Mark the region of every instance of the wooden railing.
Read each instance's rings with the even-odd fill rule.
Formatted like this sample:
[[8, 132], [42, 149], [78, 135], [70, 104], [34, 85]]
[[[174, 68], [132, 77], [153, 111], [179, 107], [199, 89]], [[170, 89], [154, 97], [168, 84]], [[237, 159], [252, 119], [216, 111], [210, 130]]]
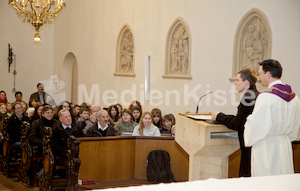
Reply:
[[81, 140], [79, 157], [81, 160], [81, 164], [78, 177], [81, 179], [91, 178], [98, 182], [104, 182], [135, 179], [147, 179], [146, 174], [146, 168], [147, 156], [151, 150], [165, 150], [170, 154], [171, 162], [171, 169], [176, 179], [177, 180], [184, 181], [188, 180], [188, 156], [176, 142], [173, 137], [146, 137], [124, 136], [116, 136], [112, 137], [100, 137], [94, 138], [90, 137], [86, 138], [76, 138], [76, 140]]

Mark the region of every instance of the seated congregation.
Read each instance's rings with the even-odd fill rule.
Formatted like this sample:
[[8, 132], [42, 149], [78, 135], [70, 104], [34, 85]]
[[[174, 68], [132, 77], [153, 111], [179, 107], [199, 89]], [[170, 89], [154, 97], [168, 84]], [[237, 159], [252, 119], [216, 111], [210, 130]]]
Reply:
[[7, 100], [5, 91], [0, 91], [0, 139], [1, 159], [0, 172], [4, 175], [17, 181], [29, 187], [40, 187], [41, 190], [50, 190], [59, 179], [69, 189], [77, 189], [78, 173], [80, 164], [79, 153], [79, 146], [80, 142], [74, 139], [80, 137], [98, 137], [128, 135], [137, 136], [175, 136], [175, 119], [173, 114], [168, 114], [163, 117], [160, 109], [155, 108], [150, 112], [143, 112], [141, 104], [137, 101], [133, 101], [128, 108], [123, 108], [121, 104], [112, 105], [107, 108], [102, 108], [97, 105], [90, 106], [85, 103], [78, 105], [65, 101], [57, 106], [52, 97], [43, 91], [43, 84], [37, 84], [38, 92], [32, 94], [28, 104], [22, 100], [22, 92], [15, 92], [16, 100], [12, 103]]

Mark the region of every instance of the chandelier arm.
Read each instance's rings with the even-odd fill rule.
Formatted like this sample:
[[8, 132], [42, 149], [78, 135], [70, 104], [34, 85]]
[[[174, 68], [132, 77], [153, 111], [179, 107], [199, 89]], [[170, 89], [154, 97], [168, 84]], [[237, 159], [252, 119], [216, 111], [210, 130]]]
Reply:
[[17, 3], [13, 2], [12, 1], [12, 5], [14, 9], [18, 11], [22, 11], [22, 9]]
[[33, 8], [36, 6], [33, 6], [34, 2], [32, 0], [31, 3], [29, 3], [31, 7], [32, 11], [36, 13], [36, 9]]
[[[43, 8], [43, 10], [40, 15], [41, 20], [43, 20], [44, 16], [48, 14], [48, 12], [50, 12], [50, 9], [51, 9], [52, 5], [51, 4], [48, 7], [45, 8]], [[47, 10], [46, 9], [47, 9]], [[45, 10], [46, 10], [46, 11]]]
[[60, 8], [55, 9], [53, 12], [53, 14], [55, 14], [59, 13], [62, 9], [64, 7], [60, 6], [58, 7]]

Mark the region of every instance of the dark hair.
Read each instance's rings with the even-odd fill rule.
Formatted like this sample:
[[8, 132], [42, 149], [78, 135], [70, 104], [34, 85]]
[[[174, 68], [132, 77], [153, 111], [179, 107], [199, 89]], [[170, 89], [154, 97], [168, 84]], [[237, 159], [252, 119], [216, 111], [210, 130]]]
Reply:
[[132, 110], [126, 109], [124, 109], [121, 113], [121, 118], [125, 112], [126, 113], [130, 115], [132, 120], [134, 119], [133, 115], [131, 111]]
[[31, 102], [35, 101], [36, 102], [38, 103], [39, 102], [36, 98], [32, 97], [31, 97], [29, 101], [29, 107], [33, 107], [33, 106]]
[[19, 93], [22, 97], [22, 92], [18, 91], [15, 93], [15, 98]]
[[[161, 131], [162, 126], [163, 128], [162, 123], [162, 117], [161, 110], [158, 108], [153, 108], [151, 111], [151, 113], [153, 117], [153, 124], [159, 128]], [[155, 117], [158, 116], [159, 117], [159, 121], [156, 123], [155, 124], [154, 117]]]
[[44, 84], [42, 83], [38, 83], [37, 86], [38, 89], [39, 85], [43, 85], [44, 87]]
[[264, 61], [259, 63], [260, 67], [261, 65], [264, 72], [265, 73], [269, 71], [272, 77], [274, 78], [278, 78], [280, 79], [282, 75], [282, 68], [280, 63], [276, 60], [272, 59], [267, 59], [269, 60], [264, 60]]
[[7, 96], [5, 91], [3, 90], [1, 90], [0, 93], [4, 93], [6, 98], [6, 96]]
[[173, 117], [169, 114], [167, 115], [165, 115], [162, 120], [162, 122], [168, 121], [167, 120], [172, 122], [172, 126], [173, 124]]
[[120, 113], [122, 112], [123, 108], [121, 104], [119, 103], [115, 104], [115, 105], [120, 107], [121, 108], [121, 112]]
[[239, 73], [242, 80], [243, 81], [247, 80], [249, 83], [249, 85], [250, 87], [256, 84], [257, 80], [257, 77], [254, 70], [250, 68], [246, 68], [248, 69], [244, 69], [238, 72], [238, 75]]
[[172, 119], [172, 126], [175, 125], [176, 121], [175, 116], [171, 113], [169, 114], [168, 114]]
[[81, 107], [79, 113], [80, 114], [81, 114], [85, 111], [89, 113], [89, 109], [86, 107]]
[[42, 111], [41, 112], [42, 114], [49, 110], [50, 110], [54, 111], [52, 107], [53, 106], [48, 105], [44, 105]]
[[12, 111], [15, 111], [15, 106], [19, 104], [22, 108], [24, 106], [20, 105], [22, 104], [18, 102], [14, 102], [12, 105]]
[[38, 102], [35, 107], [34, 110], [34, 111], [30, 119], [33, 121], [36, 119], [39, 119], [40, 117], [38, 113], [39, 108], [42, 107], [44, 108], [44, 105], [39, 102]]
[[70, 102], [66, 101], [62, 101], [59, 105], [60, 106], [56, 106], [56, 108], [54, 110], [54, 114], [55, 118], [59, 118], [59, 114], [60, 110], [61, 110], [65, 109], [63, 108], [63, 104], [66, 103], [69, 105], [69, 111], [72, 117], [72, 120], [74, 120], [74, 116], [75, 116], [73, 112], [73, 110]]
[[[116, 105], [111, 105], [107, 110], [108, 113], [111, 119], [115, 122], [117, 122], [119, 118], [119, 113], [118, 109]], [[111, 111], [113, 107], [116, 111], [116, 115], [114, 116], [112, 116]]]
[[132, 108], [131, 111], [133, 112], [135, 110], [139, 111], [141, 114], [142, 116], [142, 111], [140, 107], [136, 106]]
[[131, 111], [132, 111], [133, 114], [135, 110], [139, 111], [140, 115], [136, 120], [133, 116], [133, 121], [137, 122], [138, 123], [139, 123], [142, 115], [143, 114], [141, 108], [137, 106], [133, 107]]

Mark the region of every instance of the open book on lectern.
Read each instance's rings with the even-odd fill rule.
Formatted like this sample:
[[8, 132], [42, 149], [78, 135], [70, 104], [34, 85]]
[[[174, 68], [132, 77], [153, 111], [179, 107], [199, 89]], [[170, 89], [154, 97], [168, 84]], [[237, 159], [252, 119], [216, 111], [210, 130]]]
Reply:
[[211, 116], [211, 114], [185, 114], [186, 117], [196, 120], [204, 121], [212, 124], [216, 124], [218, 122], [212, 121]]
[[197, 120], [201, 120], [205, 121], [210, 120], [211, 122], [211, 115], [197, 115], [193, 114], [195, 115], [184, 115], [187, 117]]

